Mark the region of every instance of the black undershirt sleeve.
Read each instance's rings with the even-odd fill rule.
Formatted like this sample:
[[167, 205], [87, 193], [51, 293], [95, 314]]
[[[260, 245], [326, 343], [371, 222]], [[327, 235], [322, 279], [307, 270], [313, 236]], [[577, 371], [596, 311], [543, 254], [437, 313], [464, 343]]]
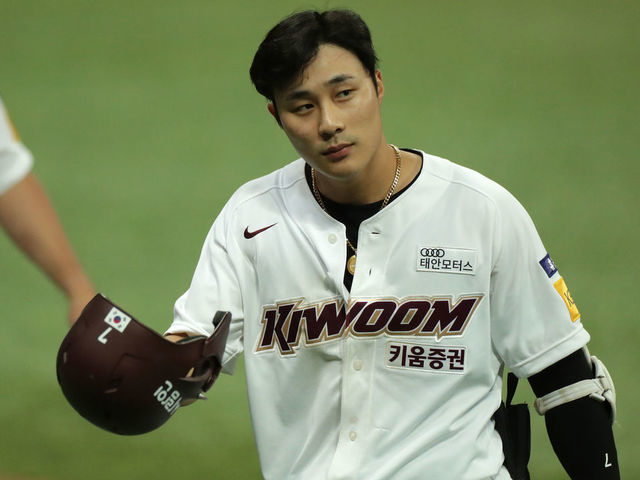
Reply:
[[[611, 411], [608, 403], [586, 397], [558, 406], [546, 412], [545, 417], [546, 428], [553, 448], [558, 458], [571, 479], [589, 480], [593, 479], [616, 480], [620, 478], [616, 447], [611, 426]], [[594, 378], [591, 366], [583, 351], [579, 350], [568, 356], [539, 373], [532, 376], [528, 379], [533, 390], [537, 397], [541, 397], [558, 389], [582, 380]]]

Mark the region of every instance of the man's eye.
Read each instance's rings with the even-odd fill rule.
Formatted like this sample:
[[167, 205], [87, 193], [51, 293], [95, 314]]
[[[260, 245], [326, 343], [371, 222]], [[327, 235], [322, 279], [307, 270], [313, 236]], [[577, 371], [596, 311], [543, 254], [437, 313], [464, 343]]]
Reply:
[[300, 105], [294, 108], [294, 112], [299, 113], [303, 113], [312, 109], [314, 105], [310, 104], [302, 104], [304, 105]]
[[353, 92], [353, 90], [351, 89], [345, 89], [347, 90], [343, 90], [338, 93], [338, 96], [343, 98], [346, 97], [350, 96]]

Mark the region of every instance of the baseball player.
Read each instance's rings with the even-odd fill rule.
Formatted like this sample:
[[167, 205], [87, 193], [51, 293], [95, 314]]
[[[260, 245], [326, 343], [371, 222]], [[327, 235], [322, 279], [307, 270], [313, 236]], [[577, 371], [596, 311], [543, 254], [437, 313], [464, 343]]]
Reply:
[[0, 224], [20, 249], [24, 251], [34, 263], [44, 271], [47, 275], [66, 295], [69, 301], [69, 322], [75, 321], [82, 309], [95, 293], [90, 281], [85, 274], [68, 241], [55, 211], [42, 187], [31, 170], [33, 163], [32, 155], [22, 143], [0, 98]]
[[615, 405], [614, 388], [603, 364], [584, 350], [589, 338], [565, 282], [542, 243], [527, 212], [504, 188], [475, 172], [417, 149], [390, 145], [382, 128], [381, 109], [385, 89], [367, 26], [354, 11], [297, 12], [274, 27], [259, 46], [249, 73], [257, 90], [268, 99], [268, 109], [301, 157], [271, 174], [246, 183], [235, 192], [213, 223], [188, 290], [177, 300], [168, 338], [212, 334], [211, 319], [218, 309], [233, 314], [222, 370], [231, 373], [239, 355], [244, 353], [251, 414], [263, 474], [266, 479], [514, 479], [505, 466], [502, 441], [492, 419], [501, 402], [503, 368], [529, 380], [537, 396], [536, 409], [546, 414], [549, 436], [559, 458], [571, 478], [620, 478], [611, 426]]

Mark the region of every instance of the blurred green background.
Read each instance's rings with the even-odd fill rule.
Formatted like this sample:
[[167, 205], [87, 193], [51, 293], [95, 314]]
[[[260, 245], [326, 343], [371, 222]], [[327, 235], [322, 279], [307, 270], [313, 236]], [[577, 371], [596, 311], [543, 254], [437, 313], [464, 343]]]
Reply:
[[[281, 166], [296, 156], [249, 82], [248, 69], [255, 49], [270, 26], [292, 11], [306, 8], [351, 7], [359, 11], [371, 27], [386, 88], [384, 120], [388, 140], [402, 147], [417, 147], [478, 170], [510, 189], [529, 210], [548, 249], [568, 283], [593, 338], [590, 347], [611, 369], [618, 389], [618, 423], [615, 428], [623, 478], [640, 478], [640, 424], [635, 406], [638, 396], [639, 337], [637, 280], [640, 236], [639, 150], [640, 4], [636, 1], [543, 1], [531, 2], [395, 1], [249, 2], [117, 0], [108, 2], [0, 0], [0, 93], [22, 137], [36, 157], [35, 171], [50, 193], [77, 252], [99, 290], [160, 332], [170, 324], [174, 299], [187, 288], [205, 235], [225, 199], [242, 183]], [[183, 409], [160, 430], [137, 438], [117, 437], [95, 428], [78, 416], [64, 400], [55, 379], [55, 355], [66, 330], [66, 302], [60, 293], [0, 233], [0, 347], [0, 471], [60, 480], [181, 478], [254, 479], [261, 477], [250, 425], [242, 365], [234, 377], [223, 376], [210, 393], [210, 400]], [[549, 445], [542, 420], [534, 415], [531, 471], [534, 479], [566, 479]], [[530, 403], [533, 397], [525, 381], [517, 397]]]

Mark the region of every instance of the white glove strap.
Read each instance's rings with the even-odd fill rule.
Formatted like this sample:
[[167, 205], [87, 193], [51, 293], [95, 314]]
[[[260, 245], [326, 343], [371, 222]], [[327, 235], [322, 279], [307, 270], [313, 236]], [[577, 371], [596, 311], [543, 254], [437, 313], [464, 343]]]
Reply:
[[591, 356], [591, 360], [594, 370], [595, 378], [581, 381], [559, 389], [535, 400], [534, 405], [538, 414], [543, 415], [549, 410], [563, 404], [588, 396], [593, 399], [602, 402], [606, 401], [610, 404], [612, 411], [612, 424], [615, 420], [616, 410], [616, 396], [614, 384], [609, 373], [603, 363], [596, 356]]

